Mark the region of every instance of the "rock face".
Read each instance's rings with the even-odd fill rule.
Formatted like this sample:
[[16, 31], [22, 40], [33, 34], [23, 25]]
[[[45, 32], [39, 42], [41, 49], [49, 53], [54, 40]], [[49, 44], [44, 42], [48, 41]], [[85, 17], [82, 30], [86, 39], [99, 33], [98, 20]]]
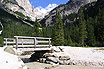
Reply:
[[42, 23], [46, 23], [42, 25], [47, 26], [48, 26], [53, 24], [55, 20], [55, 16], [57, 12], [58, 11], [59, 11], [62, 17], [63, 17], [72, 13], [77, 13], [80, 7], [92, 2], [93, 2], [98, 0], [71, 0], [67, 3], [62, 5], [60, 5], [54, 9], [46, 16], [45, 17], [42, 21]]
[[0, 0], [0, 7], [1, 7], [10, 12], [13, 14], [15, 14], [13, 13], [17, 11], [22, 13], [26, 16], [30, 17], [30, 19], [34, 21], [36, 18], [40, 19], [44, 17], [44, 14], [35, 9], [34, 8], [30, 3], [29, 0]]

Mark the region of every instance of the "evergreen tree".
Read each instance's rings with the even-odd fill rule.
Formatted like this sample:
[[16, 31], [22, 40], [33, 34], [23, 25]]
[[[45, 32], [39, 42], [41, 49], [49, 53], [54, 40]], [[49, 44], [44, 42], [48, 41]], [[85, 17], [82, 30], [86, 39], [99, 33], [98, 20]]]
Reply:
[[99, 11], [98, 20], [99, 23], [98, 28], [98, 38], [99, 36], [98, 40], [100, 41], [101, 46], [103, 46], [104, 44], [104, 9], [103, 9]]
[[33, 26], [34, 31], [33, 35], [35, 36], [39, 36], [40, 32], [39, 34], [39, 23], [37, 17]]
[[68, 28], [66, 28], [65, 27], [64, 32], [65, 44], [67, 46], [68, 46], [73, 43], [71, 37], [70, 38], [70, 33]]
[[80, 42], [83, 47], [85, 45], [85, 41], [87, 37], [86, 22], [86, 20], [84, 18], [84, 14], [82, 8], [80, 8], [79, 13], [79, 29], [80, 39], [81, 41]]
[[94, 31], [93, 21], [94, 23], [94, 21], [90, 16], [88, 20], [87, 18], [87, 32], [88, 30], [87, 38], [88, 36], [87, 40], [87, 44], [91, 46], [94, 46], [96, 42]]
[[53, 38], [52, 42], [53, 40], [53, 45], [57, 46], [62, 45], [64, 45], [64, 35], [63, 24], [60, 13], [58, 12], [56, 16], [56, 23], [54, 25], [53, 32], [52, 35], [53, 33], [52, 40]]

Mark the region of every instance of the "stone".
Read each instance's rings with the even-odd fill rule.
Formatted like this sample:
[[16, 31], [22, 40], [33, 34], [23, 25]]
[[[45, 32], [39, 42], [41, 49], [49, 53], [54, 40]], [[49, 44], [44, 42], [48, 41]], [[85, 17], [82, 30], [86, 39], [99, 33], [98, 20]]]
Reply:
[[45, 63], [46, 62], [46, 58], [40, 58], [40, 60], [38, 60], [42, 63]]
[[53, 47], [54, 51], [57, 52], [61, 52], [59, 48], [60, 47]]
[[59, 47], [60, 51], [63, 52], [65, 52], [63, 50], [64, 48]]
[[46, 53], [45, 52], [44, 57], [52, 57], [52, 53]]
[[64, 65], [68, 65], [70, 62], [71, 61], [64, 60], [63, 63]]
[[59, 60], [70, 60], [70, 57], [68, 56], [59, 56]]
[[58, 63], [64, 65], [63, 61], [62, 60], [58, 60]]
[[51, 64], [55, 64], [55, 63], [51, 61], [47, 61], [46, 59], [46, 63]]
[[9, 54], [14, 54], [15, 56], [15, 52], [12, 47], [7, 47], [3, 50], [6, 52], [11, 53]]
[[47, 57], [47, 60], [50, 61], [57, 63], [58, 62], [58, 58], [52, 57]]

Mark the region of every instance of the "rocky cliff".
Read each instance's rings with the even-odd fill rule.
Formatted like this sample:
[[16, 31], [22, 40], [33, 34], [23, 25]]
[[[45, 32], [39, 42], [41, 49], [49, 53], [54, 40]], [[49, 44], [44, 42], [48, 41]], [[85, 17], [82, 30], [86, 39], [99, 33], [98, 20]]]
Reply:
[[46, 16], [45, 17], [41, 22], [44, 26], [48, 26], [53, 24], [55, 20], [55, 16], [58, 10], [60, 12], [62, 17], [67, 16], [72, 13], [77, 13], [80, 7], [92, 2], [96, 1], [98, 0], [71, 0], [69, 1], [68, 2], [68, 3], [60, 5], [54, 9]]
[[[16, 15], [16, 16], [18, 16], [18, 14], [22, 13], [23, 15], [25, 15], [25, 19], [27, 19], [27, 17], [34, 21], [37, 17], [39, 19], [43, 18], [44, 17], [44, 14], [40, 12], [38, 10], [34, 9], [34, 7], [30, 4], [29, 0], [0, 0], [0, 7], [1, 7], [9, 12]], [[17, 15], [16, 14], [17, 14]]]

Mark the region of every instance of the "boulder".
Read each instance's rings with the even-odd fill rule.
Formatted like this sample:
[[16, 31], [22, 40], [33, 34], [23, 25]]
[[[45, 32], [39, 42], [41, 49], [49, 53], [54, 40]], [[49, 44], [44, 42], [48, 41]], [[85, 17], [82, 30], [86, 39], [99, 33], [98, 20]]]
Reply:
[[47, 57], [47, 60], [50, 61], [57, 63], [58, 62], [58, 58], [52, 57]]
[[46, 53], [45, 52], [44, 57], [52, 57], [53, 56], [52, 53]]
[[63, 49], [65, 48], [59, 47], [60, 51], [63, 52], [64, 52]]
[[56, 64], [54, 62], [50, 61], [46, 61], [46, 63], [51, 64]]
[[62, 60], [58, 60], [58, 63], [62, 65], [64, 65], [64, 64]]
[[68, 65], [70, 62], [71, 61], [64, 60], [63, 63], [64, 65]]
[[60, 57], [56, 54], [54, 53], [53, 53], [53, 57], [58, 58]]
[[52, 47], [52, 50], [54, 50], [54, 52], [61, 52], [59, 48], [60, 47]]
[[7, 47], [3, 50], [6, 52], [11, 53], [9, 54], [14, 54], [15, 56], [15, 52], [12, 47]]
[[46, 62], [46, 58], [41, 58], [38, 60], [42, 63], [45, 63]]
[[59, 60], [70, 60], [70, 57], [68, 56], [59, 56]]

